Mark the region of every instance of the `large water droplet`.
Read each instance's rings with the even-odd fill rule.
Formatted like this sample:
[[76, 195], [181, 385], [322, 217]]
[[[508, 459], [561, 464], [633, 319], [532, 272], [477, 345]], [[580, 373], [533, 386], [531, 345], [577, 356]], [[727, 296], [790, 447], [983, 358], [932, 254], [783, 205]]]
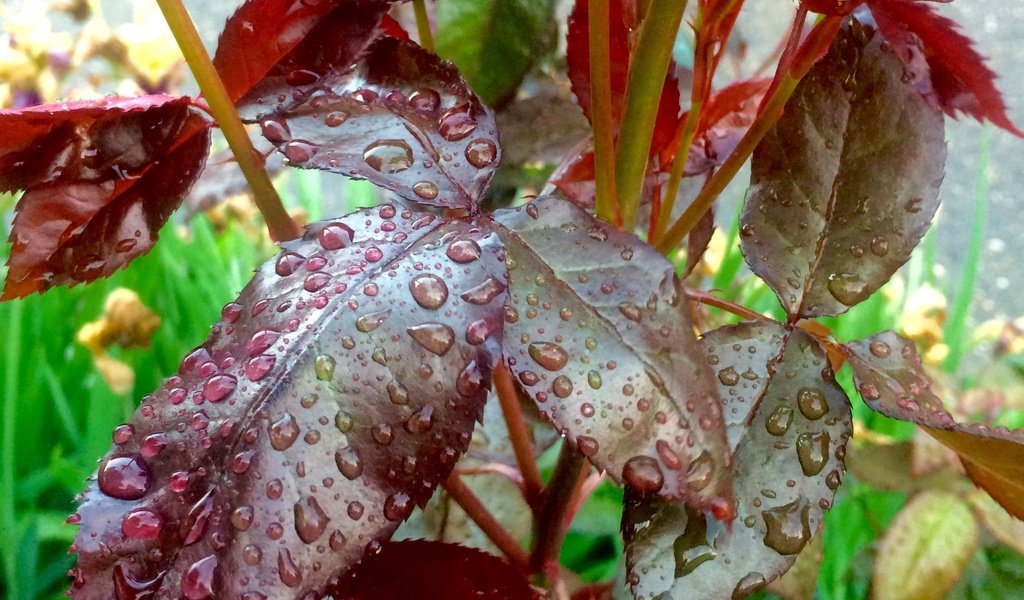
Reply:
[[203, 387], [203, 394], [206, 399], [212, 403], [216, 403], [220, 402], [233, 392], [237, 384], [235, 377], [224, 374], [212, 376], [206, 381]]
[[446, 250], [446, 256], [453, 261], [460, 264], [464, 264], [472, 262], [478, 259], [481, 255], [481, 249], [478, 243], [471, 239], [457, 239], [450, 244]]
[[349, 480], [353, 480], [359, 477], [362, 473], [362, 465], [354, 449], [349, 447], [335, 452], [335, 462], [340, 472]]
[[831, 295], [841, 303], [847, 306], [852, 306], [863, 300], [867, 286], [858, 275], [847, 273], [837, 273], [829, 276], [828, 280], [827, 287]]
[[891, 353], [891, 347], [886, 342], [879, 340], [874, 340], [869, 345], [869, 351], [876, 357], [886, 359]]
[[386, 174], [395, 174], [409, 169], [413, 163], [413, 156], [412, 149], [405, 141], [398, 139], [390, 139], [373, 142], [364, 149], [363, 156], [364, 160], [368, 166], [377, 171]]
[[797, 445], [798, 458], [804, 475], [809, 477], [816, 475], [821, 472], [827, 462], [829, 445], [831, 440], [829, 432], [805, 433], [798, 436]]
[[359, 332], [368, 333], [378, 328], [390, 315], [390, 309], [386, 309], [381, 311], [373, 312], [360, 316], [356, 322], [356, 328]]
[[252, 335], [247, 344], [247, 351], [250, 356], [255, 356], [263, 353], [275, 343], [280, 336], [278, 332], [268, 329], [261, 329]]
[[775, 409], [766, 421], [765, 426], [768, 433], [775, 436], [782, 436], [786, 434], [791, 424], [793, 417], [793, 408], [786, 406], [780, 406]]
[[485, 383], [484, 376], [476, 361], [474, 360], [469, 362], [465, 368], [459, 374], [456, 381], [456, 389], [460, 395], [467, 398], [474, 397], [481, 390]]
[[148, 508], [137, 508], [130, 511], [123, 519], [121, 525], [122, 532], [128, 537], [136, 539], [155, 539], [159, 534], [162, 527], [163, 521], [159, 514]]
[[182, 595], [189, 600], [205, 600], [214, 596], [218, 561], [216, 556], [210, 555], [195, 562], [184, 573], [181, 580]]
[[734, 368], [730, 366], [723, 369], [718, 372], [718, 379], [723, 385], [730, 386], [734, 386], [740, 381], [740, 375], [736, 372]]
[[419, 411], [408, 418], [405, 423], [405, 430], [410, 433], [415, 434], [425, 433], [431, 429], [433, 422], [432, 418], [433, 414], [433, 406], [427, 404]]
[[506, 285], [493, 276], [489, 276], [486, 280], [480, 284], [466, 291], [460, 296], [463, 300], [472, 304], [481, 305], [486, 305], [492, 301], [506, 289]]
[[429, 88], [422, 88], [413, 92], [408, 99], [408, 104], [415, 110], [422, 112], [432, 112], [437, 110], [440, 104], [440, 96], [437, 91]]
[[618, 307], [621, 314], [630, 320], [639, 323], [642, 317], [642, 313], [640, 308], [631, 302], [624, 302]]
[[439, 356], [443, 356], [447, 353], [454, 343], [455, 339], [455, 333], [453, 329], [446, 324], [438, 323], [426, 323], [407, 328], [407, 333], [418, 343], [427, 350]]
[[767, 581], [763, 574], [756, 572], [751, 572], [746, 575], [738, 582], [733, 591], [731, 596], [732, 600], [741, 600], [765, 587]]
[[820, 391], [812, 388], [801, 388], [797, 395], [797, 401], [800, 412], [807, 418], [811, 420], [816, 420], [828, 413], [829, 407], [826, 399]]
[[128, 455], [112, 456], [99, 470], [98, 479], [100, 490], [108, 496], [124, 500], [138, 500], [145, 496], [152, 484], [152, 476], [148, 466], [140, 456]]
[[[114, 596], [118, 600], [147, 600], [153, 598], [158, 590], [166, 572], [161, 572], [152, 579], [148, 580], [138, 580], [126, 570], [124, 563], [119, 563], [114, 566], [113, 577]], [[72, 585], [77, 587], [78, 579]]]
[[473, 166], [477, 168], [482, 168], [486, 167], [494, 162], [497, 156], [497, 146], [492, 142], [485, 139], [477, 139], [469, 142], [465, 150], [465, 155], [468, 162]]
[[321, 230], [318, 236], [320, 245], [326, 250], [336, 250], [344, 248], [351, 244], [355, 237], [355, 233], [353, 229], [344, 223], [336, 222], [327, 225]]
[[811, 536], [809, 521], [809, 506], [805, 500], [798, 498], [792, 502], [766, 511], [762, 511], [762, 516], [766, 526], [766, 532], [764, 538], [764, 544], [784, 556], [795, 555], [804, 547]]
[[463, 103], [463, 104], [450, 108], [441, 115], [439, 119], [439, 132], [442, 137], [449, 141], [456, 141], [464, 138], [474, 131], [477, 125], [476, 121], [471, 114], [472, 110], [469, 103]]
[[313, 496], [308, 496], [293, 506], [295, 529], [300, 539], [307, 544], [315, 542], [324, 532], [330, 519]]
[[245, 373], [247, 378], [254, 382], [262, 380], [274, 366], [276, 362], [276, 357], [269, 355], [260, 355], [250, 359], [245, 366]]
[[413, 185], [412, 188], [413, 192], [419, 197], [425, 200], [434, 200], [438, 195], [439, 191], [437, 185], [429, 181], [420, 181]]
[[403, 492], [398, 492], [389, 496], [385, 501], [383, 509], [384, 516], [389, 520], [394, 521], [401, 521], [408, 517], [414, 508], [415, 504], [410, 496]]
[[622, 476], [625, 482], [641, 495], [647, 495], [658, 492], [664, 485], [664, 475], [657, 460], [651, 457], [642, 455], [630, 458], [623, 467]]
[[711, 456], [707, 451], [702, 451], [699, 455], [688, 464], [686, 474], [687, 486], [694, 491], [700, 491], [706, 488], [711, 482], [715, 473], [715, 466]]
[[572, 392], [574, 387], [572, 381], [568, 376], [560, 375], [553, 380], [552, 385], [552, 391], [560, 398], [567, 398]]
[[537, 342], [531, 343], [528, 347], [528, 352], [532, 359], [544, 368], [550, 371], [557, 371], [563, 368], [568, 362], [568, 354], [562, 347], [557, 344], [549, 342]]
[[429, 273], [424, 273], [416, 276], [411, 280], [409, 285], [412, 296], [417, 303], [424, 308], [431, 309], [436, 309], [442, 306], [447, 300], [449, 293], [448, 287], [445, 283], [439, 276]]
[[288, 587], [296, 587], [301, 583], [302, 577], [301, 569], [296, 565], [288, 549], [283, 547], [278, 553], [278, 571], [280, 580]]
[[276, 450], [283, 451], [289, 448], [297, 438], [300, 432], [298, 425], [294, 417], [289, 413], [284, 413], [280, 418], [269, 425], [268, 430], [269, 439], [272, 447]]
[[333, 356], [326, 354], [317, 355], [314, 360], [314, 372], [317, 379], [321, 381], [333, 381], [336, 364], [336, 360]]

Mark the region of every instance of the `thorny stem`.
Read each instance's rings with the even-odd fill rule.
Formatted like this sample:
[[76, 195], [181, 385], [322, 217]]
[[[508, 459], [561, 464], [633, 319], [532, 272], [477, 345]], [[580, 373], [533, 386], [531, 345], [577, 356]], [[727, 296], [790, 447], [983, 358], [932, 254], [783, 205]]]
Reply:
[[493, 383], [509, 433], [509, 438], [519, 467], [522, 474], [524, 491], [527, 502], [531, 507], [536, 507], [541, 494], [543, 483], [534, 456], [532, 440], [526, 426], [516, 388], [506, 365], [501, 361], [493, 373]]
[[754, 122], [733, 151], [692, 202], [657, 244], [658, 250], [666, 254], [678, 245], [690, 230], [692, 230], [744, 164], [756, 147], [781, 115], [784, 106], [795, 90], [800, 80], [823, 49], [831, 43], [840, 22], [839, 17], [826, 17], [820, 21], [808, 37], [806, 45], [800, 51], [787, 73], [780, 78], [777, 86], [765, 102]]
[[435, 52], [435, 45], [425, 4], [425, 0], [413, 0], [413, 4], [419, 40], [422, 47], [431, 52]]
[[443, 487], [449, 495], [467, 514], [480, 528], [484, 533], [512, 563], [524, 569], [529, 567], [529, 557], [526, 551], [488, 510], [471, 490], [465, 485], [457, 474], [453, 473], [443, 482]]
[[188, 65], [195, 77], [211, 113], [214, 117], [252, 191], [255, 203], [265, 219], [272, 238], [279, 242], [297, 238], [300, 234], [300, 228], [287, 213], [264, 167], [264, 162], [253, 146], [246, 130], [238, 115], [225, 87], [216, 70], [181, 0], [156, 0], [159, 7]]
[[657, 113], [675, 39], [687, 4], [687, 0], [651, 0], [646, 19], [642, 23], [635, 53], [631, 60], [626, 89], [626, 105], [620, 131], [615, 165], [616, 189], [622, 213], [623, 229], [632, 232], [635, 228]]
[[545, 574], [553, 582], [558, 576], [558, 555], [565, 532], [564, 521], [572, 499], [589, 470], [589, 464], [573, 443], [564, 440], [551, 478], [543, 492], [539, 511], [535, 513], [534, 528], [534, 541], [530, 561], [530, 567], [533, 572]]
[[594, 140], [594, 159], [596, 194], [596, 211], [598, 218], [615, 225], [621, 224], [621, 214], [616, 196], [615, 177], [615, 148], [613, 126], [611, 92], [611, 70], [610, 47], [608, 40], [610, 33], [610, 2], [595, 2], [590, 4], [589, 29], [590, 82], [591, 112]]

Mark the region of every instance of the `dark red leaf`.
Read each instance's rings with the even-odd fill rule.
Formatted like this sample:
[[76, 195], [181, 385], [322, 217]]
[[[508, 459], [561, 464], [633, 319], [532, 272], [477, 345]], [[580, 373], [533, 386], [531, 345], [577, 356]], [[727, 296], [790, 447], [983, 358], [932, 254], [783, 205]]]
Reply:
[[751, 269], [771, 286], [792, 318], [841, 313], [869, 296], [884, 284], [906, 260], [927, 229], [938, 206], [938, 192], [945, 156], [943, 116], [904, 80], [905, 67], [893, 52], [884, 48], [879, 34], [854, 19], [836, 38], [827, 56], [816, 64], [798, 86], [783, 115], [753, 152], [751, 185], [741, 217], [741, 247]]
[[867, 0], [801, 0], [801, 3], [810, 11], [827, 15], [847, 15]]
[[316, 75], [322, 76], [332, 68], [344, 68], [357, 60], [365, 48], [377, 37], [379, 24], [392, 0], [247, 0], [228, 20], [221, 35], [213, 61], [233, 101], [238, 101], [253, 89], [266, 90], [268, 80], [305, 80]]
[[381, 33], [385, 35], [406, 41], [413, 41], [409, 35], [398, 21], [389, 15], [385, 15], [381, 21], [380, 25]]
[[0, 191], [26, 190], [18, 203], [10, 237], [12, 245], [7, 278], [2, 299], [17, 298], [58, 285], [73, 285], [107, 276], [149, 250], [155, 242], [159, 230], [179, 204], [204, 167], [208, 151], [210, 123], [192, 108], [189, 98], [155, 95], [135, 98], [114, 98], [37, 106], [25, 109], [0, 111]]
[[422, 540], [389, 542], [379, 553], [366, 559], [331, 592], [334, 597], [349, 600], [407, 600], [414, 597], [418, 600], [539, 600], [541, 596], [531, 588], [527, 575], [495, 556], [475, 549], [453, 544]]
[[251, 103], [241, 108], [248, 119], [261, 122], [265, 138], [276, 144], [294, 166], [327, 170], [369, 180], [414, 201], [435, 206], [467, 209], [475, 207], [501, 160], [494, 115], [482, 105], [453, 67], [413, 43], [382, 36], [370, 47], [360, 63], [348, 71], [331, 74], [304, 88], [302, 93], [282, 94], [280, 103]]
[[1024, 137], [1024, 133], [1013, 124], [1006, 113], [1006, 107], [1001, 94], [995, 86], [996, 75], [986, 64], [986, 59], [975, 49], [973, 40], [962, 33], [957, 23], [939, 14], [935, 6], [916, 0], [869, 0], [868, 4], [883, 36], [894, 47], [896, 55], [909, 62], [919, 50], [923, 53], [930, 69], [932, 87], [942, 109], [950, 116], [957, 117], [959, 112], [981, 121], [987, 119], [997, 126], [1018, 136]]
[[818, 529], [842, 479], [846, 444], [852, 432], [850, 405], [828, 366], [827, 356], [812, 337], [798, 329], [790, 329], [771, 321], [741, 323], [717, 329], [702, 337], [700, 344], [715, 371], [732, 449], [738, 515], [730, 525], [684, 505], [659, 499], [639, 499], [628, 494], [623, 521], [628, 574], [636, 597], [651, 598], [664, 594], [677, 600], [695, 600], [743, 598], [787, 570]]
[[714, 210], [712, 206], [704, 214], [693, 229], [688, 233], [687, 239], [686, 263], [682, 275], [684, 277], [692, 273], [711, 242], [715, 230], [714, 221]]
[[548, 184], [555, 187], [568, 199], [578, 206], [585, 209], [592, 209], [595, 204], [596, 193], [595, 172], [595, 160], [591, 142], [589, 139], [577, 149], [572, 150], [550, 176]]
[[[134, 581], [159, 598], [240, 598], [249, 593], [300, 599], [306, 592], [322, 590], [332, 575], [341, 575], [367, 553], [372, 554], [416, 505], [425, 503], [465, 449], [488, 392], [490, 372], [500, 353], [506, 274], [497, 237], [462, 221], [443, 222], [432, 215], [386, 205], [311, 226], [302, 239], [284, 244], [284, 252], [262, 266], [236, 302], [227, 305], [207, 342], [185, 357], [176, 376], [167, 380], [115, 434], [115, 447], [100, 463], [97, 480], [86, 489], [78, 514], [82, 526], [74, 544], [79, 557], [74, 599], [113, 599], [116, 589]], [[501, 288], [486, 302], [475, 303], [463, 297], [487, 285]]]
[[934, 437], [958, 453], [967, 473], [975, 483], [986, 491], [1016, 518], [1024, 519], [1024, 429], [1008, 431], [1004, 428], [991, 429], [983, 425], [959, 422], [944, 407], [942, 401], [931, 391], [931, 382], [921, 365], [914, 343], [891, 331], [887, 331], [847, 345], [846, 352], [859, 391], [869, 407], [889, 417], [918, 424]]
[[597, 467], [643, 491], [684, 498], [700, 507], [726, 509], [731, 500], [726, 442], [721, 415], [708, 369], [696, 346], [687, 302], [670, 261], [634, 236], [605, 225], [565, 200], [546, 196], [517, 209], [494, 212], [493, 226], [505, 245], [509, 270], [510, 301], [506, 314], [505, 359], [523, 389], [535, 399], [541, 411]]

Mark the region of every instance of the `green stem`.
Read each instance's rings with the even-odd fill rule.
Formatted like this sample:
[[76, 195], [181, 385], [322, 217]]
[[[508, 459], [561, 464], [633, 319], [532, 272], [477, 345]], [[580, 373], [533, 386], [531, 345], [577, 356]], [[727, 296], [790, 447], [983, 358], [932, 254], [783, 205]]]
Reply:
[[512, 536], [486, 508], [479, 499], [461, 480], [457, 474], [452, 473], [442, 485], [451, 498], [459, 505], [484, 533], [512, 563], [525, 569], [529, 562], [529, 557], [526, 552]]
[[610, 29], [610, 3], [599, 1], [590, 4], [589, 37], [591, 113], [594, 137], [594, 148], [596, 196], [596, 211], [598, 218], [615, 225], [621, 224], [621, 215], [616, 197], [615, 178], [615, 150], [612, 113], [610, 47], [608, 40]]
[[272, 238], [277, 241], [285, 241], [300, 236], [300, 229], [287, 213], [265, 169], [263, 157], [255, 150], [224, 85], [217, 72], [181, 0], [156, 0], [158, 5], [188, 64], [210, 109], [252, 191], [255, 203], [265, 219]]
[[435, 45], [425, 4], [425, 0], [413, 0], [413, 4], [418, 34], [421, 46], [431, 52], [435, 52]]
[[679, 137], [679, 142], [660, 210], [651, 243], [656, 243], [663, 235], [671, 218], [690, 148], [693, 142], [703, 105], [701, 100], [694, 97]]
[[530, 561], [531, 570], [536, 573], [545, 573], [549, 578], [558, 576], [558, 555], [565, 533], [564, 518], [572, 503], [572, 499], [589, 470], [589, 465], [573, 443], [563, 441], [553, 473], [542, 495], [540, 509], [536, 514], [534, 522], [534, 541]]
[[630, 232], [635, 229], [639, 203], [641, 198], [652, 138], [662, 91], [678, 29], [687, 4], [686, 0], [651, 0], [646, 19], [642, 22], [636, 51], [631, 61], [627, 83], [625, 112], [621, 126], [615, 165], [616, 187], [622, 213], [623, 229]]

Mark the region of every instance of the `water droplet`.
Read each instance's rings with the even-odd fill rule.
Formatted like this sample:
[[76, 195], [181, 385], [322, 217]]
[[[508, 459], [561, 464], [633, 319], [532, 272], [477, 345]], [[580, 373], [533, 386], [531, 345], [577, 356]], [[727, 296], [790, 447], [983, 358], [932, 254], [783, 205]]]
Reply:
[[781, 406], [776, 408], [766, 421], [765, 427], [768, 433], [775, 436], [782, 436], [786, 434], [792, 421], [793, 415], [793, 408], [786, 406]]
[[809, 507], [805, 500], [798, 498], [792, 502], [766, 511], [762, 511], [762, 516], [767, 529], [764, 538], [764, 544], [784, 556], [798, 554], [810, 538], [811, 534], [809, 522]]
[[145, 496], [149, 489], [152, 482], [152, 476], [148, 466], [140, 456], [128, 455], [120, 455], [110, 457], [98, 472], [98, 481], [100, 490], [108, 496], [124, 500], [138, 500]]
[[237, 321], [243, 309], [242, 305], [233, 302], [225, 305], [222, 310], [221, 315], [225, 323], [231, 324]]
[[432, 416], [433, 414], [433, 406], [427, 405], [407, 419], [404, 426], [406, 431], [412, 434], [419, 434], [424, 433], [430, 430], [433, 424]]
[[560, 376], [556, 377], [552, 383], [552, 391], [560, 398], [566, 398], [573, 392], [573, 384], [570, 378], [560, 374]]
[[386, 174], [395, 174], [409, 169], [414, 163], [412, 149], [405, 141], [398, 139], [389, 139], [373, 142], [364, 149], [363, 156], [364, 160], [368, 166], [377, 171]]
[[344, 111], [331, 111], [324, 117], [324, 124], [329, 127], [333, 128], [341, 125], [349, 119], [350, 114]]
[[485, 305], [491, 302], [506, 289], [506, 285], [493, 276], [489, 276], [486, 280], [480, 284], [466, 291], [460, 297], [465, 301], [477, 305]]
[[741, 600], [765, 587], [767, 582], [765, 577], [761, 573], [755, 572], [751, 572], [746, 575], [738, 582], [733, 591], [731, 596], [732, 600]]
[[235, 377], [229, 375], [221, 374], [212, 377], [206, 381], [203, 387], [203, 394], [206, 399], [212, 403], [216, 403], [220, 402], [233, 392], [237, 384]]
[[302, 500], [296, 502], [293, 508], [295, 529], [300, 539], [307, 544], [315, 542], [324, 532], [330, 519], [313, 496], [309, 496]]
[[831, 295], [838, 301], [847, 306], [852, 306], [863, 300], [867, 289], [867, 284], [861, 281], [861, 278], [857, 274], [843, 273], [838, 274], [831, 274], [828, 279], [827, 287]]
[[385, 501], [383, 509], [384, 516], [391, 521], [401, 521], [408, 517], [411, 513], [415, 505], [411, 497], [407, 494], [403, 492], [398, 492], [389, 496]]
[[278, 332], [267, 329], [262, 329], [253, 334], [247, 344], [247, 351], [250, 356], [255, 356], [263, 353], [273, 345], [280, 336]]
[[329, 224], [322, 229], [318, 235], [318, 240], [321, 246], [326, 250], [337, 250], [349, 246], [356, 237], [353, 229], [344, 223], [336, 222]]
[[408, 99], [408, 104], [415, 110], [422, 112], [432, 112], [437, 110], [440, 105], [440, 96], [437, 91], [429, 88], [422, 88], [413, 92]]
[[829, 407], [826, 399], [820, 391], [812, 388], [801, 388], [797, 395], [797, 402], [801, 413], [807, 418], [811, 420], [816, 420], [828, 413]]
[[664, 476], [657, 460], [651, 457], [642, 455], [630, 458], [623, 468], [622, 477], [625, 482], [641, 495], [648, 495], [659, 491], [664, 486]]
[[485, 139], [477, 139], [470, 142], [465, 149], [465, 155], [468, 162], [473, 166], [477, 168], [482, 168], [486, 167], [494, 162], [497, 156], [497, 146], [492, 142]]
[[268, 355], [259, 355], [248, 360], [245, 366], [245, 373], [247, 378], [254, 382], [262, 380], [274, 366], [276, 362], [276, 357]]
[[439, 119], [439, 132], [442, 137], [449, 141], [456, 141], [464, 138], [474, 131], [477, 125], [476, 121], [472, 115], [472, 109], [469, 103], [463, 103], [463, 104], [450, 108], [441, 115]]
[[354, 424], [352, 416], [343, 410], [339, 410], [335, 417], [335, 425], [339, 432], [344, 433], [350, 432]]
[[231, 518], [231, 522], [234, 528], [240, 531], [246, 531], [251, 527], [255, 514], [254, 508], [249, 505], [240, 505], [232, 513]]
[[869, 345], [870, 352], [875, 356], [879, 358], [887, 358], [891, 353], [891, 347], [886, 342], [879, 340], [874, 340]]
[[[139, 580], [127, 572], [123, 563], [114, 565], [113, 576], [114, 597], [118, 600], [146, 600], [154, 597], [158, 590], [166, 572], [162, 572], [150, 580]], [[80, 584], [79, 575], [76, 574], [72, 585], [77, 588]]]
[[594, 370], [590, 370], [587, 375], [588, 383], [592, 389], [597, 390], [601, 388], [602, 384], [602, 378], [599, 372]]
[[286, 123], [275, 119], [264, 119], [260, 124], [262, 135], [273, 144], [280, 145], [285, 143], [291, 140], [291, 133]]
[[589, 458], [595, 455], [599, 450], [599, 444], [597, 440], [588, 436], [581, 435], [577, 437], [577, 445], [580, 453]]
[[283, 451], [289, 448], [297, 438], [300, 431], [297, 423], [294, 417], [289, 413], [284, 413], [279, 419], [268, 426], [268, 433], [271, 446], [276, 450]]
[[469, 362], [465, 368], [459, 374], [456, 381], [456, 389], [461, 396], [469, 398], [476, 396], [479, 391], [484, 387], [485, 382], [484, 375], [475, 360]]
[[420, 181], [412, 186], [412, 190], [416, 195], [425, 200], [434, 200], [438, 195], [439, 191], [437, 185], [429, 181]]
[[251, 450], [245, 450], [237, 453], [232, 459], [230, 465], [231, 471], [236, 474], [242, 474], [247, 472], [255, 452]]
[[153, 539], [157, 537], [161, 530], [163, 522], [159, 514], [152, 510], [147, 508], [137, 508], [130, 511], [123, 519], [121, 525], [122, 532], [128, 537], [136, 539]]
[[390, 315], [390, 309], [368, 313], [358, 318], [356, 322], [356, 328], [359, 332], [366, 333], [372, 332], [380, 326]]
[[306, 163], [314, 157], [317, 151], [317, 147], [305, 141], [298, 140], [287, 143], [284, 147], [284, 153], [289, 162], [296, 164]]
[[374, 440], [374, 441], [383, 446], [390, 445], [394, 438], [394, 432], [390, 425], [382, 423], [371, 428], [371, 436]]
[[383, 253], [377, 246], [372, 246], [366, 250], [364, 254], [364, 258], [369, 262], [375, 262], [380, 261], [383, 257]]
[[218, 561], [215, 555], [210, 555], [195, 562], [184, 573], [181, 580], [182, 595], [189, 600], [205, 600], [214, 596], [214, 592]]
[[872, 401], [876, 400], [881, 396], [878, 390], [873, 384], [867, 383], [861, 383], [858, 388], [863, 398], [868, 401]]
[[723, 385], [730, 386], [734, 386], [740, 381], [740, 375], [736, 372], [734, 368], [730, 366], [723, 369], [718, 372], [718, 379]]
[[353, 480], [359, 477], [362, 473], [362, 465], [354, 449], [350, 448], [345, 448], [335, 453], [335, 461], [339, 470], [348, 480]]
[[532, 359], [544, 368], [550, 371], [557, 371], [563, 368], [568, 362], [568, 354], [562, 347], [557, 344], [549, 342], [535, 342], [528, 345], [528, 352]]
[[460, 264], [464, 264], [472, 262], [480, 258], [481, 254], [481, 249], [477, 242], [471, 239], [459, 239], [452, 242], [448, 247], [446, 251], [446, 256], [453, 261]]
[[301, 569], [296, 565], [288, 549], [283, 547], [278, 553], [278, 572], [280, 580], [288, 587], [296, 587], [301, 583], [302, 577]]
[[140, 451], [143, 457], [148, 458], [152, 458], [158, 455], [168, 444], [166, 433], [160, 432], [147, 435], [140, 444]]
[[877, 236], [872, 239], [870, 247], [873, 254], [880, 257], [887, 255], [889, 248], [889, 242], [883, 237]]
[[679, 470], [682, 468], [683, 464], [682, 460], [673, 448], [664, 440], [656, 440], [656, 449], [660, 458], [667, 468], [671, 470]]
[[819, 433], [804, 433], [799, 436], [797, 442], [797, 454], [804, 475], [809, 477], [819, 474], [824, 467], [828, 459], [828, 450], [831, 439], [828, 431]]
[[134, 430], [133, 426], [129, 424], [122, 424], [115, 428], [112, 435], [112, 441], [118, 445], [122, 445], [130, 441]]
[[618, 307], [621, 314], [630, 320], [639, 323], [642, 317], [642, 313], [640, 308], [634, 304], [629, 302], [624, 302]]
[[347, 513], [350, 518], [354, 520], [359, 520], [363, 515], [365, 509], [362, 503], [358, 501], [352, 501], [347, 508]]
[[706, 488], [711, 482], [715, 472], [714, 463], [711, 456], [707, 451], [703, 451], [694, 459], [688, 464], [686, 474], [687, 482], [687, 486], [691, 489], [698, 492]]
[[426, 323], [407, 328], [407, 333], [418, 343], [427, 350], [439, 356], [443, 356], [447, 353], [454, 343], [455, 339], [455, 333], [453, 329], [446, 324], [438, 323]]
[[447, 300], [449, 293], [448, 287], [442, 279], [436, 275], [429, 273], [425, 273], [415, 276], [409, 283], [411, 293], [414, 299], [421, 307], [433, 310], [442, 306]]
[[322, 355], [317, 355], [314, 360], [314, 370], [316, 378], [321, 381], [332, 381], [333, 379], [336, 365], [336, 359], [330, 355], [324, 354]]

